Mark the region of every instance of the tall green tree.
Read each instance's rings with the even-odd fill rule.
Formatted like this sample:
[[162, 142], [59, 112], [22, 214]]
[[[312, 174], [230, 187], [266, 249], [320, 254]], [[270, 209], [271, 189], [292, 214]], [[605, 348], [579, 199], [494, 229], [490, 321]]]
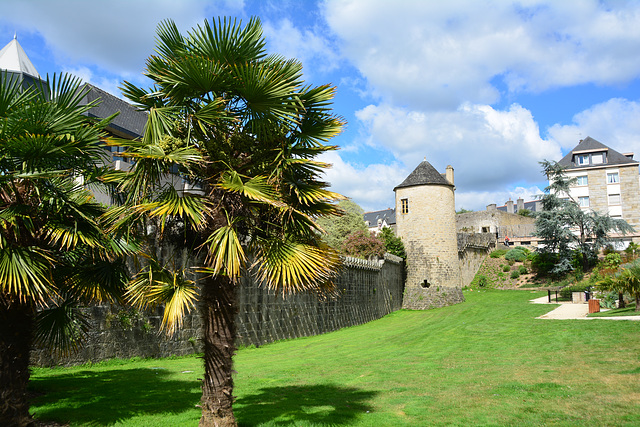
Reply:
[[573, 270], [575, 266], [574, 261], [578, 261], [578, 266], [584, 270], [593, 265], [597, 259], [597, 251], [610, 242], [612, 233], [626, 234], [634, 229], [623, 220], [611, 218], [608, 214], [601, 214], [595, 211], [582, 209], [576, 199], [571, 196], [570, 188], [576, 184], [577, 178], [569, 178], [562, 167], [556, 162], [545, 161], [541, 162], [543, 172], [551, 182], [546, 189], [542, 201], [543, 211], [536, 213], [536, 228], [535, 235], [541, 238], [542, 245], [538, 252], [549, 261], [552, 266], [549, 271], [552, 275], [561, 276], [566, 274]]
[[339, 251], [343, 251], [345, 240], [352, 234], [358, 232], [363, 232], [368, 230], [363, 218], [364, 210], [356, 203], [350, 199], [346, 199], [338, 201], [338, 206], [343, 213], [338, 217], [320, 217], [316, 221], [325, 233], [323, 237], [327, 244]]
[[401, 238], [395, 235], [392, 229], [388, 227], [383, 227], [381, 231], [378, 236], [384, 243], [385, 251], [392, 254], [400, 257], [406, 260], [407, 257], [405, 248]]
[[[192, 250], [202, 277], [200, 289], [179, 275], [162, 273], [163, 267], [152, 261], [129, 287], [129, 299], [140, 305], [166, 302], [172, 313], [165, 312], [165, 328], [172, 330], [179, 326], [180, 314], [191, 309], [198, 298], [203, 317], [204, 365], [201, 425], [236, 426], [233, 410], [233, 357], [235, 350], [237, 300], [234, 286], [242, 276], [252, 274], [266, 286], [284, 294], [305, 290], [320, 292], [333, 289], [332, 280], [341, 262], [337, 253], [321, 241], [316, 219], [340, 212], [332, 201], [342, 197], [328, 190], [320, 175], [328, 165], [313, 159], [319, 154], [336, 148], [325, 143], [342, 130], [343, 121], [332, 114], [330, 107], [335, 89], [327, 85], [316, 87], [304, 86], [301, 63], [274, 55], [267, 55], [260, 21], [252, 18], [246, 25], [225, 19], [203, 24], [182, 35], [172, 21], [165, 21], [158, 26], [156, 54], [148, 58], [145, 73], [154, 86], [145, 90], [125, 81], [124, 94], [136, 105], [149, 113], [143, 139], [137, 142], [120, 141], [126, 155], [136, 161], [128, 173], [116, 176], [125, 204], [114, 218], [113, 227], [132, 226], [146, 218], [156, 222], [160, 233], [174, 233], [184, 246]], [[182, 177], [188, 186], [171, 184], [171, 174]]]
[[30, 350], [35, 341], [51, 345], [55, 351], [63, 352], [77, 348], [88, 325], [78, 306], [98, 301], [116, 301], [123, 294], [126, 269], [121, 257], [129, 248], [125, 242], [108, 235], [100, 218], [106, 208], [97, 203], [85, 186], [96, 183], [104, 171], [105, 153], [102, 129], [107, 122], [95, 122], [85, 114], [96, 104], [81, 105], [85, 92], [77, 79], [65, 76], [53, 79], [25, 91], [8, 73], [0, 74], [0, 426], [20, 426], [32, 424], [27, 396]]

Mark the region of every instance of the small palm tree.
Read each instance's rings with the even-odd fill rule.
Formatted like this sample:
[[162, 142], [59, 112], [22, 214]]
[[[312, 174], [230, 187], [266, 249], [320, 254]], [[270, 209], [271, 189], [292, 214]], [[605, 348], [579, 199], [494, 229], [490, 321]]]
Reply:
[[264, 285], [283, 293], [307, 290], [322, 292], [332, 288], [331, 281], [340, 263], [337, 253], [322, 243], [315, 218], [340, 213], [331, 202], [342, 197], [328, 190], [320, 175], [328, 165], [313, 159], [318, 155], [334, 148], [325, 142], [342, 130], [343, 122], [331, 114], [330, 105], [335, 89], [328, 86], [313, 87], [303, 86], [300, 62], [266, 54], [260, 21], [253, 18], [246, 26], [230, 21], [206, 22], [183, 37], [171, 21], [162, 22], [158, 30], [156, 54], [148, 59], [145, 74], [155, 83], [151, 89], [145, 90], [124, 82], [124, 93], [134, 104], [150, 113], [142, 141], [118, 141], [134, 164], [128, 173], [115, 172], [113, 178], [118, 184], [125, 203], [112, 218], [114, 227], [133, 227], [138, 220], [138, 230], [152, 229], [193, 250], [202, 279], [200, 288], [181, 274], [163, 272], [164, 264], [152, 258], [144, 271], [132, 282], [128, 292], [129, 299], [141, 306], [166, 301], [164, 328], [171, 331], [178, 327], [180, 315], [194, 306], [196, 297], [200, 300], [204, 326], [204, 374], [201, 425], [234, 425], [232, 363], [235, 347], [237, 305], [234, 286], [243, 275], [252, 274]]
[[29, 376], [29, 355], [34, 340], [49, 344], [60, 353], [77, 348], [87, 323], [77, 305], [83, 303], [118, 299], [124, 290], [125, 266], [120, 256], [132, 249], [122, 241], [107, 236], [104, 225], [99, 218], [105, 211], [105, 207], [97, 203], [86, 185], [92, 184], [102, 172], [106, 152], [101, 143], [105, 121], [97, 123], [84, 114], [96, 104], [82, 105], [81, 101], [85, 93], [77, 79], [66, 76], [52, 79], [25, 90], [8, 73], [0, 74], [0, 425], [28, 425], [31, 421], [26, 393]]

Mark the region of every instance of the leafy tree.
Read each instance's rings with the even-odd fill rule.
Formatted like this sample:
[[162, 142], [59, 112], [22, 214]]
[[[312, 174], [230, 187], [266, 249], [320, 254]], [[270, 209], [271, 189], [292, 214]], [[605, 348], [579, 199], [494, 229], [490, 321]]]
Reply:
[[460, 214], [473, 212], [473, 210], [468, 210], [464, 208], [462, 208], [457, 211], [456, 210], [456, 214]]
[[0, 426], [23, 426], [31, 423], [27, 393], [30, 350], [35, 341], [50, 345], [55, 351], [64, 352], [77, 348], [88, 325], [78, 305], [101, 301], [118, 301], [124, 289], [126, 270], [122, 256], [131, 248], [123, 241], [108, 235], [100, 217], [106, 210], [81, 183], [93, 186], [102, 174], [106, 151], [102, 146], [104, 121], [99, 123], [85, 115], [96, 103], [81, 104], [86, 93], [77, 79], [66, 76], [55, 78], [25, 90], [6, 73], [0, 75]]
[[380, 232], [378, 236], [384, 243], [384, 247], [385, 251], [392, 254], [400, 257], [406, 260], [406, 253], [404, 245], [400, 237], [396, 236], [394, 232], [388, 227], [383, 227], [382, 231]]
[[338, 250], [342, 249], [345, 240], [348, 236], [357, 231], [366, 231], [368, 229], [364, 222], [363, 217], [364, 212], [362, 208], [350, 199], [345, 199], [338, 202], [338, 207], [342, 210], [343, 214], [338, 217], [324, 217], [318, 218], [317, 223], [326, 233], [323, 238], [329, 246]]
[[[227, 19], [198, 26], [183, 36], [172, 21], [165, 21], [158, 28], [156, 54], [148, 58], [145, 74], [153, 83], [153, 88], [143, 89], [124, 82], [124, 95], [149, 114], [142, 142], [119, 141], [125, 149], [124, 155], [136, 161], [129, 172], [114, 176], [125, 201], [118, 215], [113, 215], [114, 227], [138, 227], [147, 217], [157, 221], [159, 233], [173, 233], [179, 242], [194, 252], [193, 259], [203, 277], [199, 289], [181, 274], [166, 273], [163, 265], [152, 261], [131, 285], [128, 296], [138, 306], [166, 302], [164, 328], [171, 331], [179, 327], [180, 315], [194, 306], [195, 298], [199, 299], [203, 317], [204, 367], [201, 425], [236, 426], [233, 411], [233, 357], [235, 350], [237, 301], [234, 286], [244, 275], [253, 274], [265, 285], [284, 294], [305, 290], [320, 292], [334, 289], [332, 280], [341, 262], [337, 252], [322, 242], [314, 219], [339, 214], [339, 209], [331, 202], [343, 196], [330, 192], [320, 178], [327, 165], [313, 159], [319, 154], [336, 148], [325, 143], [342, 130], [343, 122], [331, 113], [330, 104], [336, 90], [328, 85], [316, 87], [304, 86], [300, 62], [266, 54], [260, 21], [252, 18], [245, 26]], [[169, 172], [177, 172], [189, 185], [187, 190], [170, 185]]]
[[576, 178], [568, 178], [563, 169], [557, 162], [542, 161], [541, 164], [550, 184], [546, 189], [542, 199], [543, 211], [536, 213], [536, 235], [542, 238], [542, 246], [539, 250], [540, 258], [553, 265], [547, 272], [555, 276], [562, 276], [574, 270], [573, 259], [579, 260], [579, 266], [585, 271], [597, 261], [597, 251], [606, 245], [610, 240], [609, 236], [611, 232], [618, 232], [624, 234], [634, 230], [624, 220], [614, 219], [607, 214], [602, 215], [595, 211], [583, 210], [575, 199], [571, 196], [570, 189], [576, 182]]
[[344, 253], [350, 256], [368, 259], [374, 257], [380, 258], [384, 255], [385, 249], [383, 241], [380, 239], [373, 233], [368, 230], [361, 230], [348, 235], [343, 244]]

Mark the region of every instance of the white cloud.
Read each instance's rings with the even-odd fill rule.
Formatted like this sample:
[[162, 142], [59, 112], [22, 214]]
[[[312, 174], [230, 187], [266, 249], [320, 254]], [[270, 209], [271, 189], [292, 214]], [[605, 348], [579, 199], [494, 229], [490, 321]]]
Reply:
[[613, 6], [594, 1], [551, 1], [501, 2], [453, 1], [446, 2], [416, 1], [389, 2], [384, 0], [328, 0], [323, 7], [327, 22], [344, 43], [343, 53], [356, 65], [369, 82], [370, 90], [385, 100], [414, 108], [455, 108], [464, 102], [493, 104], [500, 96], [495, 79], [502, 80], [510, 92], [527, 91], [542, 91], [549, 88], [589, 83], [612, 84], [627, 82], [640, 75], [640, 56], [629, 53], [640, 50], [640, 3], [617, 3]]
[[[144, 67], [144, 61], [154, 50], [157, 24], [167, 19], [172, 19], [178, 27], [183, 32], [204, 21], [207, 3], [197, 0], [119, 0], [99, 1], [63, 0], [47, 1], [3, 0], [0, 21], [12, 25], [18, 25], [17, 32], [26, 31], [41, 34], [57, 58], [58, 63], [76, 62], [84, 64], [94, 64], [121, 78], [138, 79]], [[242, 8], [243, 2], [228, 1], [217, 3], [209, 17], [231, 11], [237, 11]]]
[[397, 164], [388, 165], [378, 164], [372, 164], [363, 168], [359, 168], [343, 160], [337, 152], [326, 152], [318, 159], [334, 166], [326, 171], [326, 180], [331, 183], [331, 190], [351, 198], [366, 211], [376, 210], [395, 207], [395, 201], [393, 188], [404, 180], [410, 171]]
[[463, 209], [476, 211], [485, 210], [487, 205], [495, 203], [498, 206], [503, 206], [508, 200], [517, 201], [520, 197], [526, 202], [536, 200], [536, 196], [542, 194], [544, 191], [537, 186], [529, 187], [517, 187], [510, 190], [494, 191], [461, 192], [456, 191], [455, 195], [456, 201], [456, 210]]
[[548, 129], [548, 133], [550, 138], [558, 142], [566, 151], [575, 147], [579, 140], [589, 136], [620, 152], [633, 152], [640, 155], [640, 102], [617, 98], [593, 106], [575, 115], [570, 125], [561, 125], [557, 124]]
[[561, 155], [559, 145], [541, 138], [538, 127], [529, 111], [516, 104], [505, 111], [494, 110], [491, 106], [467, 104], [455, 111], [425, 112], [387, 106], [370, 105], [356, 113], [370, 137], [367, 143], [376, 147], [382, 147], [390, 151], [408, 167], [412, 168], [425, 158], [442, 173], [449, 163], [455, 168], [456, 184], [460, 191], [494, 191], [516, 181], [537, 182], [541, 180], [539, 161], [543, 159], [559, 159]]
[[299, 60], [303, 63], [305, 76], [307, 78], [318, 71], [325, 73], [334, 70], [338, 67], [339, 56], [335, 47], [331, 45], [328, 39], [309, 29], [302, 30], [294, 25], [289, 19], [282, 19], [278, 22], [274, 23], [267, 21], [263, 21], [263, 28], [265, 36], [269, 42], [268, 48], [269, 52], [276, 52], [286, 58], [295, 58]]

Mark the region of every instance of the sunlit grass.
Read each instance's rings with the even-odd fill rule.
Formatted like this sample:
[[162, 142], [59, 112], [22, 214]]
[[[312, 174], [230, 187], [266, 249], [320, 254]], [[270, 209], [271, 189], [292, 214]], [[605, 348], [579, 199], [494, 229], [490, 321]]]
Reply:
[[[464, 292], [468, 302], [454, 306], [428, 311], [400, 311], [371, 323], [319, 336], [281, 342], [258, 348], [241, 349], [236, 356], [236, 397], [235, 412], [241, 426], [308, 426], [525, 425], [640, 425], [640, 322], [615, 321], [541, 320], [534, 318], [556, 307], [527, 302], [545, 293], [520, 291]], [[195, 357], [114, 363], [64, 369], [34, 369], [33, 389], [40, 393], [32, 407], [38, 418], [69, 422], [73, 425], [197, 425], [201, 361]]]

